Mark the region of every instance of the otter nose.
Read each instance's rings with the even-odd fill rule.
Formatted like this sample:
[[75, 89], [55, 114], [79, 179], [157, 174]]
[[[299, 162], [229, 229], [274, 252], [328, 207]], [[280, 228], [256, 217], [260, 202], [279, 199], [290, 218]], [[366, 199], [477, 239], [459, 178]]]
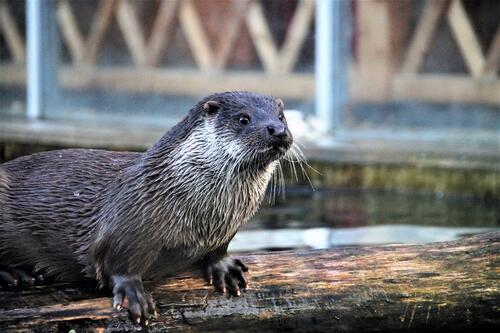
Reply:
[[282, 124], [269, 124], [271, 125], [267, 125], [267, 130], [269, 134], [270, 135], [279, 138], [285, 138], [287, 135], [285, 126]]

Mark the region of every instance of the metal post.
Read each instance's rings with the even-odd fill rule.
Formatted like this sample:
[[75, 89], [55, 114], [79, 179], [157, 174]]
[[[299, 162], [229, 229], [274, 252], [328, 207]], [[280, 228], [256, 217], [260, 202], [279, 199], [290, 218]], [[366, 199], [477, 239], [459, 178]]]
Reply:
[[56, 2], [53, 0], [28, 0], [26, 8], [27, 28], [27, 115], [28, 119], [37, 119], [41, 118], [45, 110], [54, 106], [58, 95], [57, 72], [59, 45], [55, 15]]
[[346, 100], [346, 71], [348, 52], [348, 31], [346, 31], [349, 13], [349, 0], [317, 0], [316, 5], [315, 66], [316, 90], [316, 113], [328, 131], [333, 131], [339, 127], [340, 121], [341, 110]]
[[40, 81], [41, 77], [41, 69], [40, 65], [41, 61], [41, 38], [40, 36], [42, 28], [41, 21], [41, 0], [28, 0], [26, 5], [27, 27], [27, 108], [27, 117], [30, 119], [36, 119], [40, 117], [41, 113], [41, 85]]

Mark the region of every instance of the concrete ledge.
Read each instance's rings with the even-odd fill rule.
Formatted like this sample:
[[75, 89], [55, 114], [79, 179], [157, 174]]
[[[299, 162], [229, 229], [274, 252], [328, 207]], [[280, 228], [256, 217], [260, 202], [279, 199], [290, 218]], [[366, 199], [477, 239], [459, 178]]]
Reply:
[[[457, 133], [448, 137], [433, 134], [421, 135], [428, 140], [418, 139], [418, 134], [408, 135], [404, 133], [373, 133], [353, 131], [349, 132], [338, 132], [335, 137], [323, 137], [310, 142], [300, 139], [296, 140], [303, 143], [305, 153], [310, 163], [319, 173], [309, 170], [309, 176], [317, 187], [343, 186], [352, 187], [426, 191], [431, 192], [460, 193], [483, 198], [500, 198], [500, 151], [499, 142], [493, 134], [471, 133], [467, 136]], [[88, 147], [109, 149], [142, 151], [148, 148], [163, 135], [168, 128], [156, 126], [134, 125], [123, 123], [107, 123], [97, 124], [42, 120], [38, 121], [30, 121], [19, 119], [3, 119], [0, 123], [0, 159], [6, 160], [38, 151], [67, 147]], [[285, 173], [289, 179], [288, 183], [294, 183], [290, 168], [285, 167]], [[298, 184], [307, 184], [306, 179], [299, 179]]]

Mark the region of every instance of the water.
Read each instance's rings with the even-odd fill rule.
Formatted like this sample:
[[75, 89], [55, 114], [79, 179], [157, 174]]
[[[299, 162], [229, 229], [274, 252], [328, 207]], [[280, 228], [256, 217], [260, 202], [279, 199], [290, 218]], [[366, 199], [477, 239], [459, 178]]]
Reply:
[[369, 190], [335, 189], [313, 191], [309, 188], [295, 187], [287, 190], [285, 199], [280, 198], [275, 205], [265, 204], [258, 213], [235, 237], [230, 246], [230, 251], [245, 251], [308, 248], [328, 248], [336, 246], [398, 243], [407, 244], [420, 244], [457, 239], [466, 235], [489, 231], [500, 231], [500, 208], [497, 203], [489, 203], [459, 196]]

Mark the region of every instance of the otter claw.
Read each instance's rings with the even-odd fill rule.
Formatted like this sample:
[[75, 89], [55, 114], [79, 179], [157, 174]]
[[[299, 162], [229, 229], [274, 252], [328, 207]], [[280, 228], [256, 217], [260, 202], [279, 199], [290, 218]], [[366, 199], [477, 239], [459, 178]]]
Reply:
[[0, 282], [9, 286], [10, 287], [17, 287], [19, 282], [13, 275], [6, 271], [0, 271]]
[[12, 270], [12, 273], [20, 280], [22, 285], [27, 286], [33, 286], [35, 283], [36, 279], [29, 274], [24, 271], [25, 270], [15, 268], [15, 269]]
[[229, 292], [232, 296], [240, 296], [241, 294], [240, 288], [245, 289], [247, 288], [248, 284], [244, 275], [244, 272], [248, 271], [247, 266], [242, 263], [239, 259], [234, 259], [227, 257], [215, 263], [211, 264], [208, 268], [208, 278], [210, 284], [214, 285], [215, 289], [223, 293]]
[[10, 268], [8, 267], [4, 268], [3, 265], [0, 269], [0, 285], [5, 285], [8, 287], [16, 287], [14, 288], [23, 287], [30, 287], [34, 285], [38, 282], [43, 283], [43, 275], [37, 275], [42, 277], [42, 279], [36, 278], [31, 275], [24, 270], [19, 268]]
[[146, 325], [149, 325], [148, 317], [152, 314], [156, 314], [156, 308], [151, 296], [145, 291], [140, 278], [132, 277], [113, 276], [112, 278], [114, 298], [113, 303], [115, 308], [119, 311], [124, 307], [128, 309], [132, 320], [138, 324], [142, 322]]

